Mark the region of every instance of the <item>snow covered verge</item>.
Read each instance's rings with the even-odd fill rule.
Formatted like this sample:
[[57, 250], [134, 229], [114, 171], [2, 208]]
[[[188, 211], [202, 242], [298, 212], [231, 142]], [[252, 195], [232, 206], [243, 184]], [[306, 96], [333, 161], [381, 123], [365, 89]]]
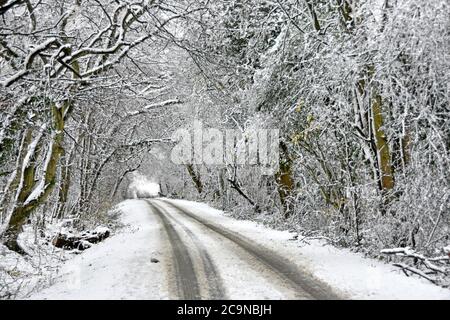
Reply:
[[20, 299], [32, 293], [52, 281], [52, 275], [58, 271], [58, 267], [63, 260], [66, 259], [64, 252], [53, 252], [43, 249], [38, 251], [38, 255], [34, 258], [26, 258], [16, 253], [9, 250], [4, 246], [0, 244], [0, 300], [7, 299]]
[[[105, 236], [98, 238], [94, 236], [98, 234], [103, 235], [108, 228], [98, 227], [92, 230], [78, 233], [70, 225], [70, 220], [66, 219], [57, 223], [46, 225], [46, 233], [37, 232], [30, 225], [26, 225], [19, 239], [21, 244], [30, 255], [22, 256], [10, 250], [0, 244], [0, 299], [24, 299], [36, 295], [45, 299], [41, 290], [50, 286], [68, 295], [67, 299], [90, 298], [96, 298], [96, 292], [91, 292], [86, 296], [86, 288], [94, 288], [93, 283], [99, 280], [98, 273], [109, 264], [114, 265], [121, 256], [126, 258], [131, 256], [138, 258], [138, 253], [125, 247], [129, 245], [130, 241], [135, 241], [139, 245], [139, 239], [150, 240], [141, 235], [148, 232], [154, 225], [151, 220], [145, 219], [149, 216], [147, 207], [142, 207], [142, 203], [130, 201], [122, 203], [114, 208], [108, 215], [111, 221], [108, 226], [113, 227], [115, 236], [109, 244], [103, 244], [110, 239], [103, 240]], [[136, 250], [144, 247], [143, 257], [147, 255], [148, 243], [139, 247], [133, 246]], [[103, 264], [91, 266], [93, 259]], [[71, 238], [80, 240], [70, 243]], [[58, 245], [55, 240], [65, 243]], [[58, 295], [54, 295], [53, 299], [58, 299]], [[78, 248], [73, 248], [74, 243]], [[96, 244], [93, 243], [104, 240]], [[112, 277], [108, 273], [107, 277]], [[96, 275], [91, 277], [92, 273]]]
[[182, 200], [169, 200], [175, 204], [179, 204], [193, 213], [210, 220], [215, 223], [249, 238], [281, 254], [300, 266], [307, 269], [319, 279], [342, 292], [345, 298], [356, 299], [450, 299], [450, 290], [439, 287], [422, 278], [406, 277], [398, 268], [380, 261], [364, 257], [360, 254], [344, 249], [331, 246], [320, 240], [310, 240], [306, 243], [294, 239], [297, 234], [287, 231], [277, 231], [252, 221], [239, 220], [229, 217], [226, 213], [212, 208], [206, 204]]
[[19, 238], [19, 242], [29, 255], [23, 256], [10, 250], [0, 243], [0, 299], [21, 299], [39, 290], [53, 281], [54, 275], [58, 273], [60, 265], [74, 254], [79, 252], [78, 250], [68, 251], [53, 246], [51, 236], [65, 230], [61, 223], [56, 223], [52, 225], [47, 225], [47, 229], [45, 235], [42, 231], [38, 231], [29, 225], [25, 225], [24, 229]]
[[157, 221], [155, 215], [150, 214], [148, 204], [142, 200], [126, 200], [115, 207], [114, 211], [118, 213], [118, 219], [124, 225], [109, 238], [100, 243], [94, 245], [88, 250], [65, 262], [59, 271], [51, 286], [29, 296], [28, 299], [62, 299], [66, 300], [103, 299], [167, 299], [168, 295], [165, 286], [165, 274], [162, 269], [163, 263], [157, 263], [158, 261], [163, 262], [165, 258], [162, 254], [163, 245], [161, 241], [161, 227]]

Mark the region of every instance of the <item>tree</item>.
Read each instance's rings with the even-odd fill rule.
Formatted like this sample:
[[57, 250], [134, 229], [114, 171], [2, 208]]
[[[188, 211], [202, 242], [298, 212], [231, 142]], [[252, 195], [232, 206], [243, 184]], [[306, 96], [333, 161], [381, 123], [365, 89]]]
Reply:
[[[60, 185], [60, 201], [66, 201], [69, 187], [70, 165], [62, 166], [61, 159], [66, 152], [68, 123], [76, 120], [71, 116], [76, 108], [77, 116], [86, 114], [85, 99], [105, 92], [105, 88], [127, 88], [129, 80], [121, 76], [118, 64], [129, 60], [139, 70], [140, 59], [134, 56], [134, 50], [145, 45], [151, 38], [155, 43], [172, 21], [184, 18], [200, 8], [187, 6], [177, 6], [176, 11], [168, 10], [171, 4], [148, 1], [131, 4], [125, 1], [117, 1], [113, 6], [104, 1], [59, 1], [52, 6], [42, 1], [7, 1], [1, 4], [4, 36], [1, 41], [3, 65], [0, 77], [0, 82], [5, 91], [12, 96], [8, 100], [9, 108], [2, 131], [1, 146], [12, 151], [7, 155], [13, 158], [15, 153], [26, 154], [17, 161], [17, 167], [10, 176], [1, 202], [8, 204], [2, 208], [2, 216], [8, 222], [4, 235], [5, 243], [10, 249], [24, 253], [17, 241], [18, 234], [29, 217], [53, 192], [56, 185]], [[90, 184], [82, 186], [83, 200], [91, 200], [104, 164], [125, 147], [121, 146], [103, 159]], [[75, 142], [88, 146], [88, 152], [93, 152], [91, 136]], [[129, 147], [149, 144], [149, 140], [133, 142]], [[11, 143], [18, 135], [23, 137], [21, 146]], [[17, 126], [20, 120], [29, 117], [26, 126]], [[82, 166], [92, 162], [88, 159], [82, 159]], [[29, 108], [27, 113], [20, 113], [25, 108]], [[180, 102], [174, 100], [167, 105]]]

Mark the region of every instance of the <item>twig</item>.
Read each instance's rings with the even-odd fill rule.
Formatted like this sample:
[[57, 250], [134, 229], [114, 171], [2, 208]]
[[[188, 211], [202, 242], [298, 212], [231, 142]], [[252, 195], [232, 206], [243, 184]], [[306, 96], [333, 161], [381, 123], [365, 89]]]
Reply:
[[409, 271], [426, 279], [435, 284], [436, 283], [436, 279], [429, 277], [428, 275], [417, 269], [404, 264], [399, 263], [395, 263], [394, 266], [401, 268], [403, 272], [407, 275], [406, 271]]

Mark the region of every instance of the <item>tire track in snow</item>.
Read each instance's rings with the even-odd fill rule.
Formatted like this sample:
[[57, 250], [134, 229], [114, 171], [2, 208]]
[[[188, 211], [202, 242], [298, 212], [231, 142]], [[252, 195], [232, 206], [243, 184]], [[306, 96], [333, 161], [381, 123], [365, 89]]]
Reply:
[[198, 281], [192, 260], [188, 249], [183, 242], [174, 227], [161, 210], [147, 200], [150, 207], [157, 213], [161, 220], [168, 236], [172, 250], [173, 256], [173, 260], [175, 267], [177, 292], [180, 299], [193, 300], [201, 299]]
[[340, 297], [335, 294], [329, 286], [320, 282], [316, 279], [300, 270], [296, 265], [282, 257], [273, 251], [263, 247], [240, 235], [227, 229], [213, 223], [205, 219], [178, 205], [164, 199], [161, 199], [164, 203], [181, 212], [195, 221], [235, 243], [246, 251], [275, 273], [282, 278], [287, 280], [290, 285], [298, 292], [305, 292], [314, 299], [325, 300], [336, 300]]
[[[197, 276], [196, 278], [198, 291], [197, 296], [198, 299], [202, 298], [202, 289], [206, 289], [208, 293], [208, 299], [226, 299], [226, 293], [219, 274], [203, 243], [196, 237], [194, 233], [178, 220], [171, 215], [165, 209], [158, 205], [149, 201], [147, 201], [155, 210], [159, 215], [163, 221], [164, 226], [169, 225], [169, 228], [176, 232], [171, 222], [171, 221], [183, 229], [183, 230], [189, 237], [196, 248], [196, 251], [201, 261], [201, 267], [206, 278], [207, 288], [201, 288]], [[186, 276], [185, 271], [181, 270], [177, 270], [177, 279], [178, 282], [182, 281], [178, 278], [182, 278]], [[181, 239], [177, 233], [177, 237], [172, 237], [173, 241], [181, 242]], [[195, 268], [191, 257], [192, 270], [191, 273], [195, 273]], [[187, 252], [189, 255], [189, 249], [185, 246]], [[179, 261], [179, 263], [184, 263], [187, 261]], [[185, 289], [192, 290], [193, 289], [189, 287]], [[182, 287], [181, 291], [186, 291]]]

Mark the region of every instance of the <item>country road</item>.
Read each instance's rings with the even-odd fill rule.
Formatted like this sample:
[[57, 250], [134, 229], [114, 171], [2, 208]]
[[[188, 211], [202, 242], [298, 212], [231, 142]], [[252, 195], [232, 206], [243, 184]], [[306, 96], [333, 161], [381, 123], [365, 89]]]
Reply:
[[306, 244], [293, 240], [294, 234], [288, 231], [279, 231], [251, 221], [235, 219], [229, 215], [204, 203], [163, 198], [125, 200], [111, 211], [110, 218], [119, 224], [111, 237], [97, 244], [82, 253], [69, 253], [68, 258], [49, 283], [35, 286], [27, 299], [82, 299], [195, 300], [219, 299], [240, 300], [260, 300], [365, 299], [417, 299], [424, 296], [445, 299], [450, 297], [447, 289], [440, 288], [422, 280], [404, 276], [394, 267], [372, 259], [367, 259], [356, 253], [326, 245], [322, 242], [311, 240]]
[[166, 237], [170, 244], [173, 267], [168, 272], [172, 274], [170, 286], [170, 291], [177, 299], [228, 299], [228, 291], [248, 290], [255, 293], [254, 298], [317, 299], [339, 299], [339, 297], [331, 288], [310, 276], [279, 254], [202, 216], [197, 215], [192, 210], [165, 199], [158, 200], [147, 200], [153, 214], [157, 215], [164, 227]]

